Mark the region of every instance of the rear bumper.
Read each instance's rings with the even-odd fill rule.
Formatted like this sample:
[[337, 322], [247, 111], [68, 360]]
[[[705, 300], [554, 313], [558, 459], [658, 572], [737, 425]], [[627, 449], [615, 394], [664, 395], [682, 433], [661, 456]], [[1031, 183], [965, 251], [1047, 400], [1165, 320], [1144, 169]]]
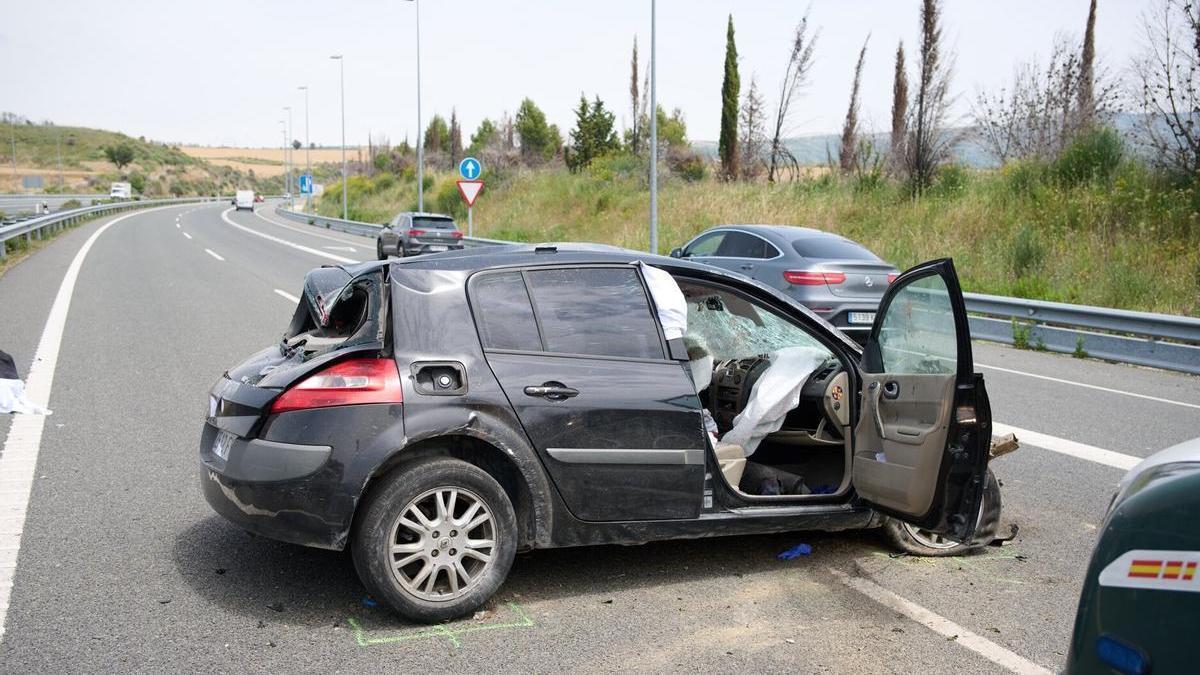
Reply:
[[[406, 255], [415, 255], [448, 251], [462, 250], [464, 247], [461, 243], [455, 244], [426, 244], [408, 243], [404, 245], [404, 250]], [[446, 248], [439, 250], [434, 250], [435, 246], [443, 246]]]
[[247, 531], [276, 540], [321, 548], [340, 549], [344, 547], [346, 525], [354, 507], [354, 501], [341, 493], [340, 486], [321, 470], [327, 467], [332, 450], [329, 446], [309, 446], [240, 438], [234, 441], [226, 461], [211, 452], [218, 429], [207, 423], [200, 439], [201, 488], [207, 502], [218, 514]]

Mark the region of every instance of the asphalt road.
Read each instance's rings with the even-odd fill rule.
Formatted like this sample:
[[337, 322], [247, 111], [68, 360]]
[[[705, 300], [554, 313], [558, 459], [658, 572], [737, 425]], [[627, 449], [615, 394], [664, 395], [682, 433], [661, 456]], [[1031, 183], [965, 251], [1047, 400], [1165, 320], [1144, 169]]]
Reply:
[[[1104, 510], [1121, 470], [1090, 456], [1063, 455], [1061, 439], [1137, 457], [1199, 434], [1200, 380], [1192, 377], [977, 343], [975, 357], [986, 377], [996, 421], [1051, 437], [994, 462], [1003, 485], [1004, 521], [1021, 527], [1014, 543], [965, 558], [935, 559], [892, 557], [874, 532], [804, 533], [535, 552], [519, 556], [508, 582], [483, 615], [437, 628], [407, 625], [367, 601], [346, 554], [311, 550], [252, 537], [212, 514], [199, 493], [196, 454], [208, 388], [224, 369], [277, 338], [291, 315], [304, 273], [320, 264], [373, 257], [372, 241], [213, 205], [187, 205], [135, 213], [99, 235], [81, 267], [66, 324], [22, 538], [0, 651], [0, 672], [360, 672], [364, 670], [469, 671], [1006, 672], [985, 654], [993, 647], [1017, 657], [1010, 670], [1059, 669], [1065, 656], [1082, 574]], [[13, 353], [25, 375], [70, 259], [103, 219], [65, 234], [0, 278], [0, 349]], [[775, 554], [801, 541], [813, 545], [813, 556], [780, 563]], [[936, 615], [936, 631], [910, 617]], [[0, 438], [7, 437], [12, 418], [0, 417]]]

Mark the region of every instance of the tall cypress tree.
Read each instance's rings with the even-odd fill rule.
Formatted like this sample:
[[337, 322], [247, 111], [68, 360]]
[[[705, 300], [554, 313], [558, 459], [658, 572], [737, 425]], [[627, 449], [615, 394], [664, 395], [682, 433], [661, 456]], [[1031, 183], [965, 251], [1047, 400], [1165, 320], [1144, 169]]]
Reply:
[[719, 153], [724, 177], [728, 180], [736, 179], [739, 173], [739, 158], [737, 132], [740, 85], [733, 23], [731, 14], [728, 20], [726, 49], [724, 67], [724, 77], [722, 87], [722, 105], [719, 147]]

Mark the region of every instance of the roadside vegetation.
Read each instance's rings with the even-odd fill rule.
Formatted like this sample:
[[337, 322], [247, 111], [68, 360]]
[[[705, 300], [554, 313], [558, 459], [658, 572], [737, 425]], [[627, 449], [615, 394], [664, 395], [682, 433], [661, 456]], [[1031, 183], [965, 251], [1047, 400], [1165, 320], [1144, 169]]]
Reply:
[[[1020, 63], [1012, 82], [997, 92], [978, 92], [972, 102], [972, 125], [966, 129], [949, 125], [954, 55], [944, 43], [940, 0], [922, 0], [919, 15], [920, 39], [913, 49], [895, 47], [890, 127], [884, 134], [862, 129], [859, 106], [861, 75], [871, 45], [866, 39], [851, 70], [846, 121], [823, 166], [803, 166], [788, 142], [816, 52], [820, 31], [802, 15], [785, 52], [785, 78], [777, 89], [761, 88], [753, 76], [741, 92], [733, 17], [725, 24], [726, 54], [720, 102], [721, 130], [716, 157], [700, 156], [690, 145], [683, 113], [656, 110], [660, 151], [659, 225], [662, 254], [711, 226], [726, 223], [775, 223], [814, 227], [853, 238], [902, 268], [934, 257], [953, 257], [967, 291], [1200, 316], [1200, 126], [1190, 121], [1200, 107], [1200, 70], [1184, 66], [1200, 61], [1199, 18], [1183, 0], [1156, 0], [1157, 8], [1147, 14], [1145, 54], [1166, 59], [1140, 59], [1127, 83], [1096, 65], [1095, 0], [1090, 1], [1082, 40], [1057, 37], [1047, 62]], [[644, 250], [648, 245], [648, 81], [633, 43], [627, 129], [614, 129], [614, 115], [599, 98], [583, 96], [566, 139], [529, 98], [520, 103], [517, 114], [484, 121], [467, 142], [453, 110], [448, 121], [436, 115], [425, 133], [426, 169], [425, 208], [466, 218], [452, 169], [466, 153], [482, 159], [487, 186], [474, 211], [475, 236], [522, 241], [593, 241]], [[415, 152], [407, 141], [394, 148], [382, 137], [371, 143], [369, 158], [348, 182], [350, 218], [384, 224], [398, 211], [416, 209]], [[992, 168], [965, 167], [954, 152], [968, 137], [992, 157]], [[340, 184], [333, 184], [317, 204], [321, 214], [341, 215]], [[1136, 119], [1135, 128], [1115, 129], [1120, 114]]]

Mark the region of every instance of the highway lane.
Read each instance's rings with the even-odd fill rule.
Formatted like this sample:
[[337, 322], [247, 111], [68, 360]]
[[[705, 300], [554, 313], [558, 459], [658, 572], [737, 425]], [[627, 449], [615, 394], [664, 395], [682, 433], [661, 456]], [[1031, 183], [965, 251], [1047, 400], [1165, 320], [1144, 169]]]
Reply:
[[[45, 438], [0, 661], [0, 671], [101, 670], [114, 663], [129, 669], [281, 669], [299, 661], [315, 671], [405, 661], [416, 667], [632, 668], [795, 669], [869, 670], [986, 671], [991, 663], [841, 585], [829, 569], [855, 572], [1049, 669], [1060, 666], [1084, 564], [1118, 470], [1028, 446], [994, 465], [1005, 485], [1006, 519], [1022, 526], [1014, 545], [962, 560], [892, 559], [869, 533], [786, 535], [535, 553], [521, 557], [490, 616], [467, 624], [521, 623], [504, 603], [517, 602], [534, 625], [474, 632], [456, 648], [445, 638], [423, 638], [380, 611], [362, 607], [361, 591], [345, 556], [255, 540], [211, 515], [196, 489], [195, 445], [208, 385], [228, 366], [278, 337], [293, 309], [274, 289], [296, 292], [303, 274], [323, 258], [230, 226], [217, 205], [140, 214], [114, 226], [98, 240], [82, 270], [69, 319]], [[1197, 427], [1198, 410], [985, 368], [998, 421], [1139, 456]], [[1195, 401], [1195, 378], [980, 345], [975, 358], [985, 364], [1180, 400]], [[65, 235], [0, 279], [0, 307], [20, 306], [29, 324], [0, 328], [20, 360], [36, 343], [55, 287], [42, 274], [56, 280], [91, 225]], [[271, 225], [244, 211], [228, 217], [244, 227], [309, 248], [332, 241]], [[785, 566], [773, 554], [800, 539], [815, 545], [814, 558]], [[350, 616], [361, 622], [365, 645], [354, 639]]]

